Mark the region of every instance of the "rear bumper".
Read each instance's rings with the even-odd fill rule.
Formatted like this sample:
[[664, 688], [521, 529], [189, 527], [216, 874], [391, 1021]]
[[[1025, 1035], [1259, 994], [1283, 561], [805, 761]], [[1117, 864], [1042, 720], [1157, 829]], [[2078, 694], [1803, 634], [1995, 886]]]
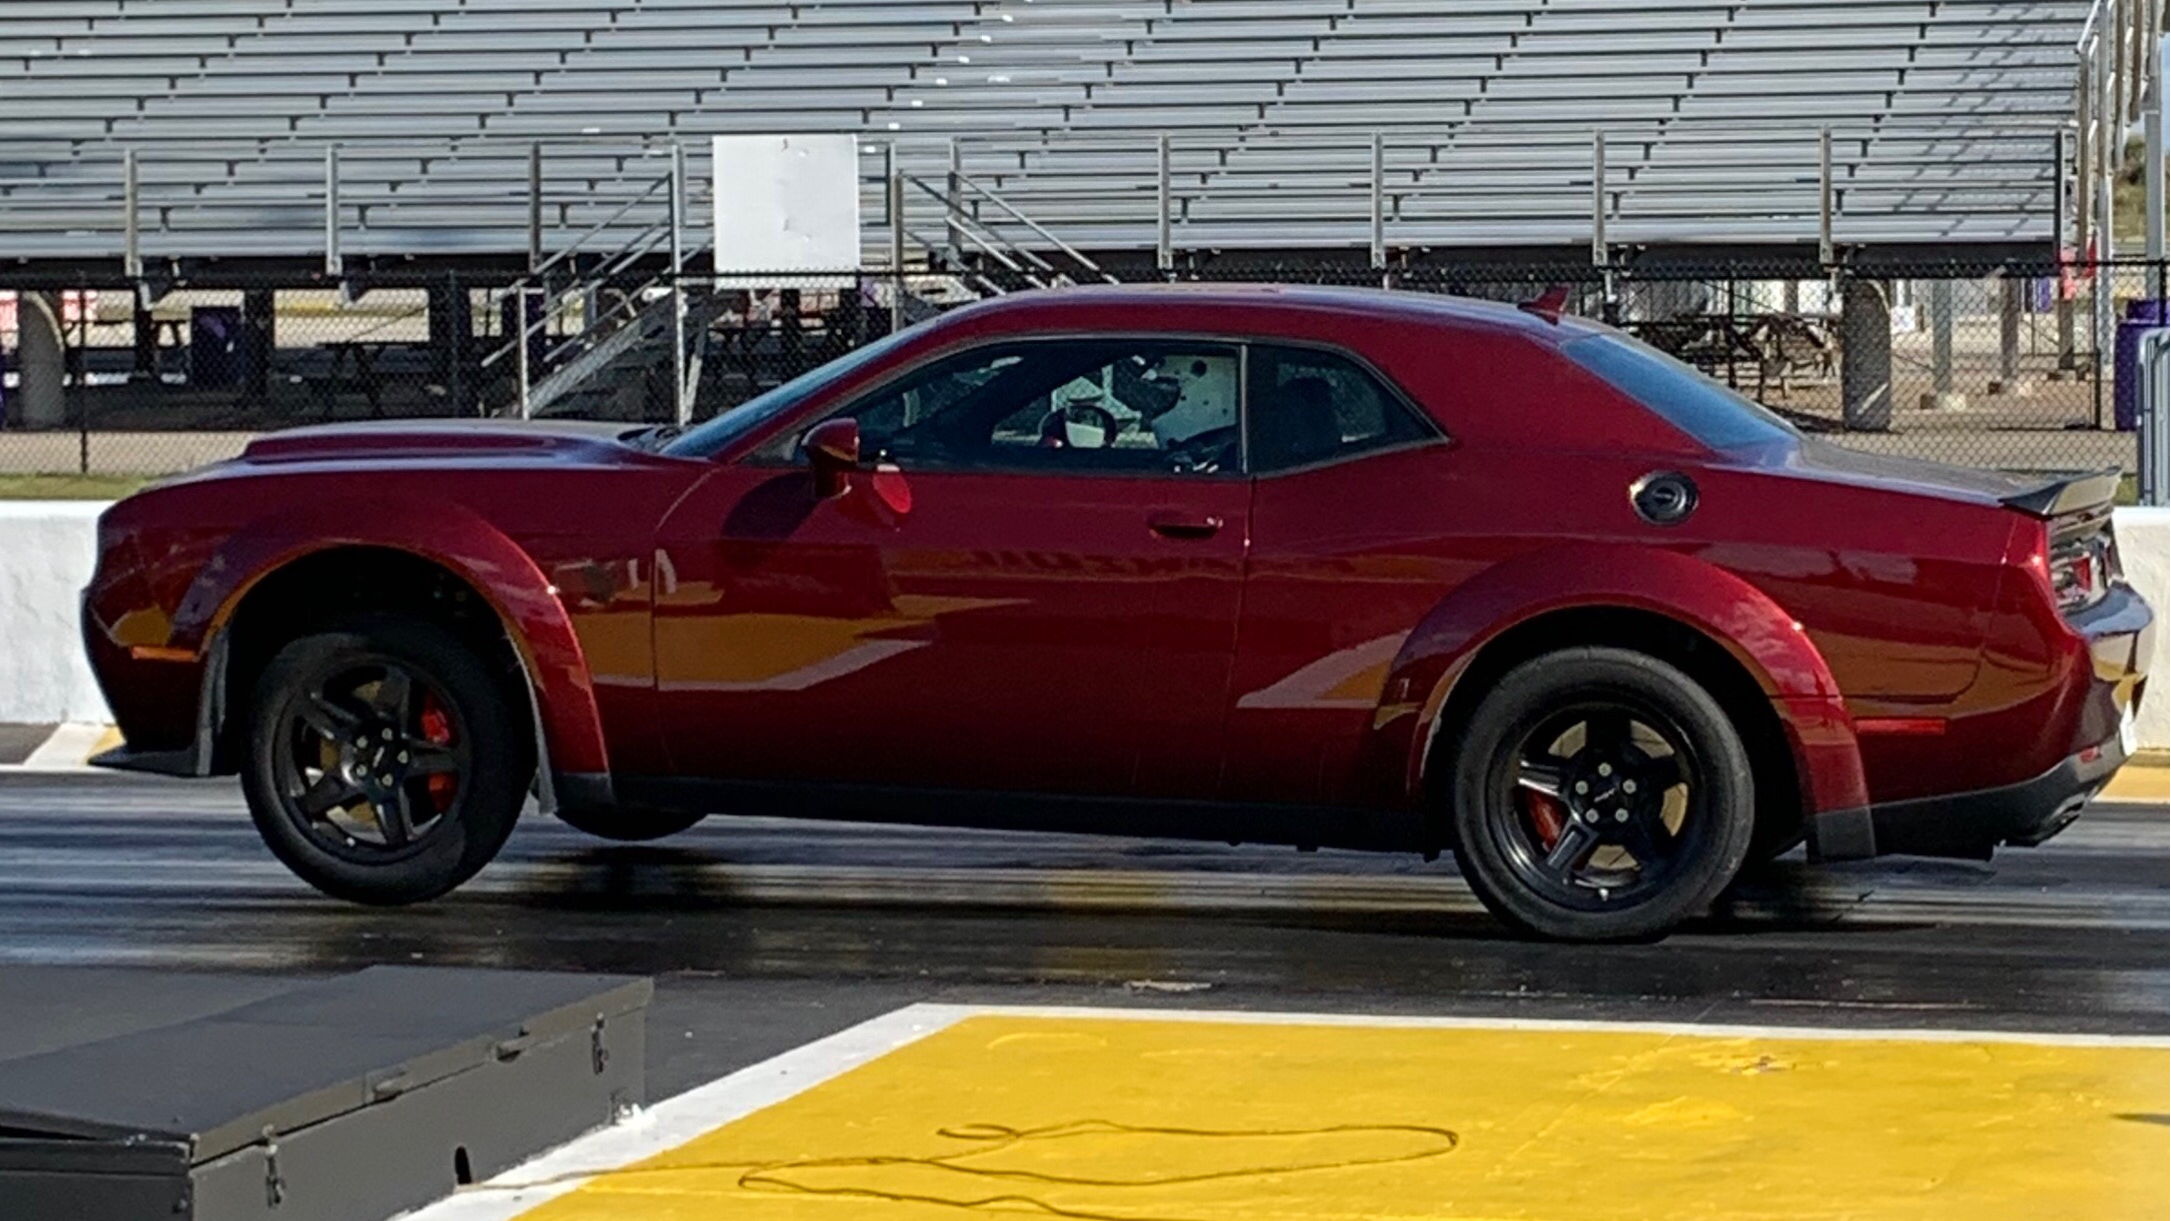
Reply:
[[2098, 792], [2127, 757], [2116, 734], [2105, 743], [2069, 757], [2041, 775], [2017, 784], [1940, 798], [1897, 802], [1875, 807], [1869, 811], [1876, 852], [1989, 859], [2000, 845], [2035, 846], [2061, 831], [2078, 817], [2084, 804]]
[[[1818, 812], [1811, 820], [1808, 839], [1813, 859], [1844, 860], [1898, 853], [1988, 860], [1997, 847], [2037, 845], [2066, 827], [2127, 758], [2123, 730], [2148, 687], [2148, 663], [2159, 626], [2148, 604], [2121, 582], [2099, 605], [2071, 619], [2066, 638], [2072, 643], [2064, 679], [2042, 699], [2020, 709], [2027, 716], [2001, 744], [1996, 736], [1970, 745], [1985, 767], [2047, 750], [2067, 752], [2037, 775], [1983, 789], [1878, 802], [1866, 807]], [[1954, 768], [1970, 759], [1946, 759], [1943, 765]]]

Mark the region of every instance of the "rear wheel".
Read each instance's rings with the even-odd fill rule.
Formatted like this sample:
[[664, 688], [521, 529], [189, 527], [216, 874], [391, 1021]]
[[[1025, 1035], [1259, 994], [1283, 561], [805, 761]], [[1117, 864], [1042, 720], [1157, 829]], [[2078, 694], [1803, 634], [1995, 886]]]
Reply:
[[1679, 669], [1646, 655], [1618, 649], [1578, 648], [1547, 654], [1510, 670], [1476, 709], [1456, 755], [1452, 813], [1459, 865], [1478, 896], [1499, 918], [1521, 930], [1567, 940], [1618, 940], [1652, 936], [1705, 909], [1741, 868], [1753, 840], [1755, 799], [1749, 756], [1723, 707]]
[[255, 822], [272, 851], [302, 879], [333, 897], [374, 904], [409, 904], [442, 895], [479, 871], [499, 851], [519, 815], [535, 765], [533, 751], [505, 685], [460, 639], [426, 620], [373, 614], [288, 643], [273, 657], [258, 680], [252, 702], [244, 790]]

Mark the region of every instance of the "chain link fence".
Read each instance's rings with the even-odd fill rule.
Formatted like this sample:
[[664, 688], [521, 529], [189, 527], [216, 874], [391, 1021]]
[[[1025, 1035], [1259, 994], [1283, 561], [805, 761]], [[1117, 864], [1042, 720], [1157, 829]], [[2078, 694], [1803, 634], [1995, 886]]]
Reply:
[[[346, 289], [229, 279], [216, 287], [182, 285], [151, 301], [125, 286], [0, 294], [0, 473], [155, 476], [223, 459], [262, 431], [333, 421], [522, 415], [666, 423], [677, 418], [671, 319], [683, 308], [691, 417], [707, 418], [890, 331], [991, 292], [1034, 288], [1036, 279], [1010, 269], [936, 267], [805, 276], [694, 277], [675, 294], [653, 268], [568, 268], [562, 281], [513, 290], [508, 277], [453, 273]], [[1093, 269], [1102, 279], [1340, 283], [1522, 302], [1564, 285], [1570, 311], [1617, 324], [1829, 439], [1877, 452], [2009, 470], [2135, 468], [2137, 399], [2132, 340], [2166, 298], [2165, 266], [2141, 262], [2052, 265], [2018, 272], [1945, 266], [1888, 266], [1800, 279], [1801, 265], [1751, 264], [1648, 270], [1565, 263], [1468, 268], [1224, 258], [1167, 271], [1147, 264]]]

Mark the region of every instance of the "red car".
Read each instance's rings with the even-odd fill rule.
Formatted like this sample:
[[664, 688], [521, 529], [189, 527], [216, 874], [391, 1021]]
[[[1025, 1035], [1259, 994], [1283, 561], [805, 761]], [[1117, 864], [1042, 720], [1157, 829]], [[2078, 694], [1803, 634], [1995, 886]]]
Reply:
[[1901, 852], [1980, 857], [2057, 832], [2125, 758], [2154, 620], [2122, 578], [2109, 520], [2114, 475], [2034, 482], [1837, 450], [1621, 333], [1549, 311], [1410, 294], [1283, 287], [1149, 287], [1023, 293], [963, 309], [870, 345], [684, 433], [589, 424], [419, 422], [303, 429], [261, 437], [240, 458], [140, 493], [106, 514], [83, 626], [93, 662], [128, 742], [110, 765], [187, 775], [240, 773], [257, 824], [280, 859], [324, 892], [369, 903], [407, 903], [446, 893], [491, 860], [530, 794], [571, 825], [614, 839], [652, 839], [719, 811], [1452, 852], [1477, 893], [1509, 925], [1565, 939], [1648, 937], [1705, 908], [1747, 862], [1803, 841], [1822, 860]]

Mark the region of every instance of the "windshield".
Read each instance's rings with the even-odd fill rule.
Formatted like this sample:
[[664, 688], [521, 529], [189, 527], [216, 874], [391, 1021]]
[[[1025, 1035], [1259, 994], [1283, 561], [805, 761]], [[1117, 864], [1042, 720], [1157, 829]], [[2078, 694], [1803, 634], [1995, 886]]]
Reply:
[[1561, 348], [1575, 362], [1707, 446], [1723, 449], [1798, 439], [1799, 432], [1780, 416], [1661, 351], [1624, 335], [1606, 332], [1571, 341]]
[[663, 452], [678, 457], [710, 457], [791, 412], [818, 395], [879, 361], [902, 344], [908, 332], [900, 331], [865, 345], [727, 410], [675, 439]]

